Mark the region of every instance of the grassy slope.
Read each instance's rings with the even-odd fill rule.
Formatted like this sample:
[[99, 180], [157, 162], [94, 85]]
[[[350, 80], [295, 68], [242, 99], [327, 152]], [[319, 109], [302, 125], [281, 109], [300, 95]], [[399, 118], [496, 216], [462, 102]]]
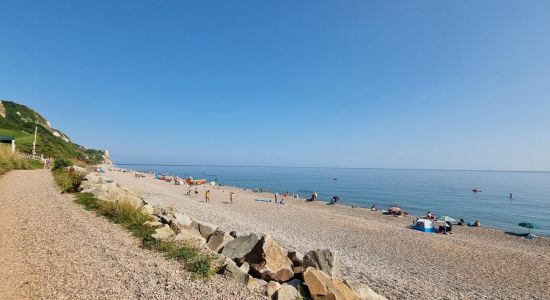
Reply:
[[71, 142], [67, 142], [61, 138], [53, 135], [53, 131], [47, 125], [47, 121], [39, 114], [27, 107], [10, 101], [2, 101], [2, 105], [5, 110], [6, 117], [0, 117], [0, 134], [11, 136], [15, 138], [18, 150], [22, 152], [31, 153], [35, 127], [38, 126], [38, 135], [36, 149], [37, 153], [39, 153], [56, 158], [67, 158], [93, 164], [101, 163], [103, 160], [103, 151], [92, 149], [87, 149]]

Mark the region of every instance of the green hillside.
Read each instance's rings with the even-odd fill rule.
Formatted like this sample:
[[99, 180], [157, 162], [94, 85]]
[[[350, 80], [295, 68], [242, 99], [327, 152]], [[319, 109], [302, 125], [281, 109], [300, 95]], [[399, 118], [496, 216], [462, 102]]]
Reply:
[[38, 113], [28, 107], [9, 101], [1, 100], [0, 107], [0, 135], [7, 135], [16, 138], [17, 149], [22, 152], [31, 153], [34, 137], [35, 125], [38, 129], [37, 134], [36, 153], [57, 158], [67, 158], [91, 164], [103, 163], [104, 151], [93, 149], [87, 149], [70, 141], [68, 137], [60, 131], [50, 127], [48, 121]]

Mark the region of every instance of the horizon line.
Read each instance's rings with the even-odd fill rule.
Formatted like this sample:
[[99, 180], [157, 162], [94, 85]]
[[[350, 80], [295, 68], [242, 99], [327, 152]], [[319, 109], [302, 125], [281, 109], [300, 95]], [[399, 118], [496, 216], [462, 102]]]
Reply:
[[268, 168], [316, 168], [339, 169], [366, 169], [389, 170], [400, 170], [433, 171], [474, 171], [497, 172], [527, 172], [546, 173], [550, 172], [549, 170], [509, 170], [487, 169], [456, 169], [434, 168], [398, 168], [376, 167], [342, 167], [320, 166], [289, 166], [267, 165], [234, 165], [212, 164], [173, 164], [151, 163], [113, 163], [113, 165], [130, 166], [136, 165], [149, 166], [162, 166], [185, 167], [248, 167], [259, 168], [263, 167]]

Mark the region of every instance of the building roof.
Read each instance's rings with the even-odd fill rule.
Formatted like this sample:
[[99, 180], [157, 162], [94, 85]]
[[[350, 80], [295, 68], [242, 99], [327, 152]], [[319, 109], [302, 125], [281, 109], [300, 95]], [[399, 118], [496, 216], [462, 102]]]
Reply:
[[0, 142], [12, 142], [10, 141], [15, 140], [13, 137], [8, 136], [4, 135], [0, 135]]

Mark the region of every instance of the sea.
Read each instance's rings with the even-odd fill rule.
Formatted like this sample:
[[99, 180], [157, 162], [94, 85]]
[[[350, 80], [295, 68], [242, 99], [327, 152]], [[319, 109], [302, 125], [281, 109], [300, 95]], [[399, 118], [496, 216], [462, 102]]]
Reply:
[[[412, 215], [423, 216], [429, 211], [439, 216], [450, 216], [456, 220], [463, 219], [467, 222], [480, 221], [482, 225], [499, 229], [514, 233], [526, 233], [527, 229], [517, 226], [521, 222], [535, 223], [542, 228], [531, 230], [536, 235], [550, 237], [550, 172], [482, 171], [448, 170], [373, 169], [365, 168], [271, 167], [173, 165], [118, 165], [118, 167], [183, 177], [203, 178], [220, 184], [249, 189], [260, 189], [271, 192], [297, 194], [303, 198], [309, 198], [312, 192], [317, 192], [320, 199], [327, 201], [334, 196], [339, 196], [341, 204], [369, 207], [374, 204], [380, 209], [386, 209], [390, 206], [397, 204]], [[473, 193], [472, 188], [480, 188], [481, 192]]]

